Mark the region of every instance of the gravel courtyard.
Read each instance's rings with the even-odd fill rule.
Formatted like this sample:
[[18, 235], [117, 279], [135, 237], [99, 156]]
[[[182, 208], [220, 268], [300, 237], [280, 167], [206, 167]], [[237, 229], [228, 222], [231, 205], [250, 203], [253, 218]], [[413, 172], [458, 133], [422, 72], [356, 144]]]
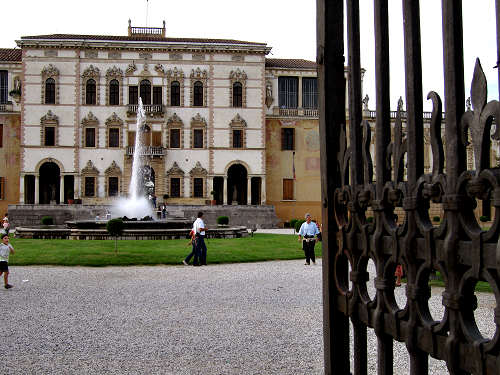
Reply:
[[[304, 266], [303, 260], [273, 262], [219, 265], [195, 268], [180, 266], [83, 268], [77, 267], [11, 267], [11, 282], [16, 287], [10, 290], [0, 289], [2, 328], [0, 374], [278, 374], [323, 374], [321, 278], [321, 260], [317, 266]], [[492, 295], [482, 294], [477, 312], [485, 326], [480, 328], [491, 337], [495, 302]], [[408, 373], [408, 357], [404, 344], [394, 343], [394, 356], [398, 366], [397, 374]], [[376, 338], [369, 330], [369, 373], [376, 373]], [[442, 317], [441, 288], [433, 288], [432, 306], [437, 318]], [[432, 359], [430, 365], [432, 374], [447, 374], [445, 366]], [[404, 288], [397, 288], [398, 300], [404, 300]]]

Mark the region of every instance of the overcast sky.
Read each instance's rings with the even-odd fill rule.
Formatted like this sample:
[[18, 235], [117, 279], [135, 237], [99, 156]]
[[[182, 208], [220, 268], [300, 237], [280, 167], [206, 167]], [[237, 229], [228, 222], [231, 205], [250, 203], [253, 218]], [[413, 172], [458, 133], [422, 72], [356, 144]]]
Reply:
[[[258, 0], [246, 1], [212, 0], [184, 0], [180, 1], [164, 0], [89, 0], [83, 2], [72, 2], [65, 0], [18, 0], [5, 2], [2, 7], [3, 15], [0, 37], [0, 47], [11, 48], [16, 46], [15, 41], [22, 36], [58, 33], [75, 34], [126, 35], [129, 17], [133, 26], [147, 26], [161, 27], [162, 21], [166, 20], [167, 36], [176, 37], [226, 38], [266, 43], [274, 49], [268, 57], [316, 59], [316, 0]], [[488, 80], [489, 100], [498, 98], [498, 81], [497, 70], [492, 68], [496, 63], [495, 18], [494, 0], [464, 0], [464, 41], [466, 98], [469, 94], [475, 58], [479, 57]], [[421, 0], [421, 22], [423, 73], [423, 97], [431, 90], [437, 91], [443, 98], [442, 34], [440, 0]], [[398, 97], [404, 96], [404, 72], [402, 8], [400, 0], [389, 0], [390, 7], [391, 89], [391, 107], [395, 110]], [[370, 97], [369, 108], [375, 110], [373, 28], [373, 0], [360, 0], [361, 18], [362, 65], [366, 70], [364, 90]], [[425, 109], [430, 111], [430, 106], [424, 102]]]

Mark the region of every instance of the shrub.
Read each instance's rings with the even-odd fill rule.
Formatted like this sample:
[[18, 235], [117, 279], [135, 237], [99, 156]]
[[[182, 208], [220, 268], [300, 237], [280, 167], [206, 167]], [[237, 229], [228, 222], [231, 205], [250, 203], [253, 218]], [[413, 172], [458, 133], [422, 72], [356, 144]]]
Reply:
[[440, 216], [434, 216], [432, 220], [434, 221], [432, 222], [440, 222], [441, 218], [440, 220]]
[[480, 216], [479, 220], [482, 222], [488, 222], [490, 220], [489, 217], [482, 215], [484, 216]]
[[295, 228], [295, 225], [298, 220], [299, 219], [293, 218], [295, 219], [291, 219], [290, 222], [290, 226], [291, 228]]
[[54, 221], [52, 217], [50, 216], [44, 216], [43, 218], [42, 216], [41, 223], [43, 225], [53, 225], [54, 223]]
[[219, 216], [217, 219], [217, 224], [222, 225], [227, 225], [229, 222], [229, 217], [227, 216]]
[[370, 216], [366, 218], [366, 222], [368, 223], [372, 223], [374, 220], [375, 219], [371, 216]]
[[299, 232], [301, 225], [306, 221], [304, 220], [297, 220], [294, 227], [295, 228], [295, 232]]
[[290, 222], [285, 221], [283, 224], [284, 228], [290, 228], [291, 227]]
[[115, 238], [115, 253], [117, 253], [117, 238], [123, 233], [124, 225], [123, 220], [120, 218], [116, 218], [108, 221], [106, 225], [106, 229], [110, 235], [114, 236]]

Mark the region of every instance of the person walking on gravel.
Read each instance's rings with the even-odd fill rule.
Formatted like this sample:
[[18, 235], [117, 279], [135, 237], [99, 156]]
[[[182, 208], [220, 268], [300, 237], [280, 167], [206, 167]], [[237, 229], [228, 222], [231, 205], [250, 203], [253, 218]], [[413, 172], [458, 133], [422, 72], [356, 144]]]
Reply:
[[200, 257], [200, 265], [207, 265], [207, 248], [204, 240], [206, 228], [205, 224], [202, 218], [203, 216], [203, 212], [199, 211], [196, 220], [193, 224], [193, 229], [195, 232], [195, 237], [197, 252]]
[[308, 212], [305, 216], [306, 221], [301, 225], [298, 236], [298, 240], [302, 242], [302, 247], [305, 253], [305, 265], [310, 265], [310, 260], [315, 265], [315, 254], [314, 250], [315, 244], [318, 240], [318, 236], [319, 232], [317, 225], [311, 221], [311, 216]]
[[2, 234], [2, 242], [0, 245], [0, 276], [4, 273], [4, 285], [5, 289], [9, 289], [14, 287], [8, 283], [8, 277], [9, 273], [8, 264], [9, 255], [10, 253], [14, 254], [14, 250], [12, 246], [9, 242], [9, 238], [8, 234]]

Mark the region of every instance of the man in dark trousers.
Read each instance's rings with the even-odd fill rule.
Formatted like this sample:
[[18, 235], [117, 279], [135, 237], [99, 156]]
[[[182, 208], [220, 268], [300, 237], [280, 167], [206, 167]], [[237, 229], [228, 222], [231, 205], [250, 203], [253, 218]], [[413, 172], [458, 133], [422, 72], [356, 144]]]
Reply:
[[204, 222], [202, 218], [203, 216], [203, 212], [199, 211], [196, 220], [193, 224], [193, 229], [195, 233], [195, 237], [197, 252], [200, 256], [200, 265], [207, 265], [207, 249], [204, 240], [206, 227]]
[[310, 265], [311, 260], [315, 266], [315, 254], [314, 250], [315, 244], [318, 240], [317, 236], [319, 233], [316, 223], [311, 221], [311, 215], [307, 212], [305, 216], [306, 221], [301, 225], [298, 236], [299, 241], [302, 241], [302, 247], [305, 253], [306, 262], [305, 265]]

